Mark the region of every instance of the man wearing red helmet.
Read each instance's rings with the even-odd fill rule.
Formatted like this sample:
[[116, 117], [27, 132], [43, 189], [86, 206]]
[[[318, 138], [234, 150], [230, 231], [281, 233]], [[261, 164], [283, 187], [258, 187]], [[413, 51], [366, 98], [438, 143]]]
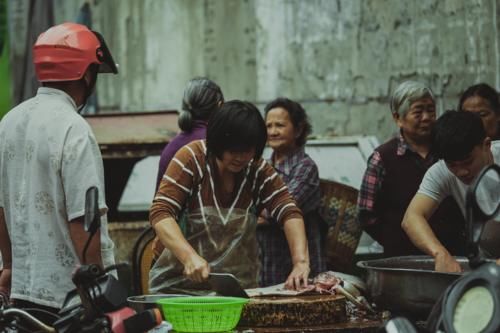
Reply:
[[40, 35], [33, 48], [33, 57], [36, 75], [42, 86], [38, 90], [37, 95], [14, 108], [0, 121], [0, 228], [0, 248], [4, 263], [4, 270], [0, 276], [0, 292], [8, 294], [20, 307], [33, 307], [55, 312], [61, 307], [66, 293], [74, 287], [71, 280], [72, 271], [81, 261], [82, 250], [87, 237], [83, 227], [85, 192], [91, 185], [99, 188], [99, 206], [103, 215], [101, 233], [91, 241], [86, 260], [106, 266], [114, 263], [113, 244], [108, 235], [105, 213], [107, 209], [104, 196], [103, 164], [98, 145], [89, 125], [77, 112], [82, 108], [93, 91], [99, 72], [117, 73], [117, 68], [107, 47], [101, 36], [81, 24], [65, 23], [52, 27]]

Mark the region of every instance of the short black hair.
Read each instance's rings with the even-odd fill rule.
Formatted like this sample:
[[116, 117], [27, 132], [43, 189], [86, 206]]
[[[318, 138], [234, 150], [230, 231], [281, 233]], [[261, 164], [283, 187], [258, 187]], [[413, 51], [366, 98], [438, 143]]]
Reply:
[[463, 105], [466, 99], [470, 97], [477, 96], [482, 98], [488, 101], [492, 109], [496, 115], [500, 115], [500, 103], [498, 94], [496, 90], [489, 85], [485, 83], [480, 83], [467, 88], [461, 95], [458, 108], [461, 112], [463, 109]]
[[460, 161], [466, 159], [475, 147], [483, 142], [486, 137], [486, 134], [480, 116], [475, 113], [469, 112], [460, 112], [452, 110], [446, 112], [437, 120], [433, 130], [433, 150], [437, 157], [449, 161]]
[[233, 100], [224, 103], [218, 111], [214, 112], [208, 123], [206, 140], [207, 144], [207, 153], [212, 154], [221, 159], [224, 151], [235, 151], [240, 152], [249, 150], [255, 147], [255, 154], [254, 158], [261, 158], [267, 139], [267, 132], [264, 120], [258, 109], [252, 103], [238, 100]]
[[271, 109], [280, 107], [286, 110], [289, 115], [293, 125], [296, 130], [300, 129], [301, 125], [303, 127], [299, 137], [296, 138], [296, 143], [298, 147], [303, 146], [307, 140], [307, 136], [312, 133], [312, 127], [310, 123], [306, 113], [302, 105], [294, 101], [284, 97], [279, 97], [269, 103], [265, 107], [265, 114], [266, 116]]

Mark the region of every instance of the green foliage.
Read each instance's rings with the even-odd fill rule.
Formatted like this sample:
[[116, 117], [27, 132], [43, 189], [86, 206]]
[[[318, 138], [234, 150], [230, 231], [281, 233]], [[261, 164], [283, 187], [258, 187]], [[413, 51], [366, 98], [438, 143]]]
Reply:
[[0, 57], [3, 53], [3, 49], [6, 44], [7, 38], [6, 40], [7, 32], [7, 0], [0, 0]]

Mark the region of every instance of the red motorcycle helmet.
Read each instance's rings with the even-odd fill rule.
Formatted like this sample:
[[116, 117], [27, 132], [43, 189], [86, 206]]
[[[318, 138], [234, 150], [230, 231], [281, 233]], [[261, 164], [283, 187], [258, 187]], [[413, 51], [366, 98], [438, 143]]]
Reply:
[[81, 79], [90, 65], [95, 64], [99, 65], [99, 73], [118, 73], [117, 67], [108, 48], [103, 38], [99, 33], [89, 30], [85, 25], [67, 22], [62, 24], [54, 26], [50, 28], [39, 36], [33, 48], [33, 58], [37, 79], [41, 82], [68, 81], [72, 81]]

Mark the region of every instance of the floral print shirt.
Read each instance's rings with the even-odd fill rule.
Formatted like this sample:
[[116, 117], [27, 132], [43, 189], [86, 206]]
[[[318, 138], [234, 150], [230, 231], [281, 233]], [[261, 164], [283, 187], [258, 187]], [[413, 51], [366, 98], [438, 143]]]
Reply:
[[[27, 301], [51, 307], [60, 308], [67, 292], [75, 287], [70, 278], [79, 261], [69, 233], [68, 222], [84, 215], [85, 191], [92, 186], [97, 186], [99, 190], [99, 206], [103, 215], [107, 209], [104, 196], [103, 164], [98, 145], [89, 125], [78, 113], [73, 99], [63, 91], [42, 86], [35, 96], [11, 110], [0, 122], [0, 205], [3, 209], [12, 246], [12, 281], [11, 298]], [[108, 235], [106, 219], [104, 215], [101, 230], [102, 258], [104, 267], [114, 263], [113, 244]]]

